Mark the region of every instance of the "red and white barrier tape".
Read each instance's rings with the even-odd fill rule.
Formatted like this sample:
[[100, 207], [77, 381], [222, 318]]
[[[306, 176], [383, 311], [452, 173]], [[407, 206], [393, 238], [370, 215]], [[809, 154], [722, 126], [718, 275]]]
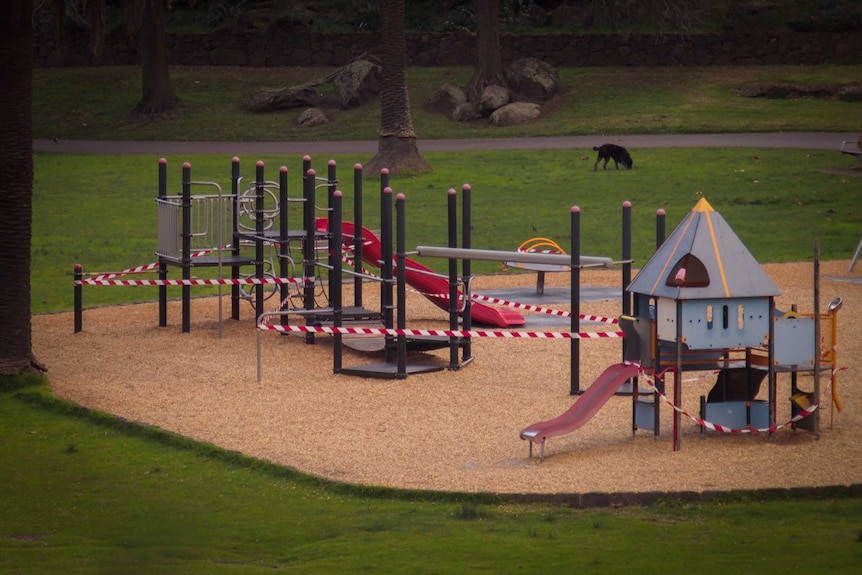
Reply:
[[[501, 305], [518, 309], [562, 317], [571, 317], [571, 312], [559, 310], [504, 300], [476, 294], [470, 297], [472, 300]], [[578, 318], [587, 321], [611, 324], [618, 324], [618, 319], [605, 317], [581, 314]]]
[[200, 286], [229, 285], [258, 285], [300, 283], [314, 283], [313, 278], [272, 278], [251, 278], [225, 279], [183, 279], [161, 280], [156, 279], [144, 280], [91, 279], [75, 280], [74, 285], [79, 286], [83, 285], [106, 286]]
[[771, 433], [797, 422], [808, 416], [819, 408], [819, 402], [813, 403], [807, 408], [803, 410], [785, 423], [764, 428], [733, 429], [714, 423], [705, 420], [689, 413], [673, 403], [664, 393], [660, 392], [654, 384], [653, 379], [650, 375], [646, 374], [640, 365], [636, 363], [629, 363], [638, 367], [641, 375], [644, 379], [647, 386], [675, 411], [688, 418], [704, 428], [714, 431], [724, 433], [738, 434], [759, 433]]
[[258, 324], [256, 329], [283, 332], [318, 333], [352, 335], [375, 335], [439, 337], [507, 338], [518, 339], [608, 339], [625, 337], [623, 332], [546, 332], [512, 331], [464, 330], [394, 329], [362, 327], [346, 327], [320, 326]]

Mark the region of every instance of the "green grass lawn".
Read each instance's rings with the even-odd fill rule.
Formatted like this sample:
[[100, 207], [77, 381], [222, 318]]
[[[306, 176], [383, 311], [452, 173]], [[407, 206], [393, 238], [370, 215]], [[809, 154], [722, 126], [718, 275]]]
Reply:
[[[398, 573], [677, 573], [855, 573], [862, 567], [862, 498], [856, 490], [728, 495], [706, 504], [669, 499], [647, 508], [575, 510], [550, 500], [527, 504], [494, 496], [409, 492], [336, 484], [58, 401], [46, 387], [0, 377], [0, 574], [343, 572]], [[708, 199], [761, 262], [807, 260], [818, 238], [824, 259], [849, 259], [862, 226], [857, 200], [862, 180], [820, 171], [853, 166], [853, 160], [834, 151], [727, 149], [634, 149], [636, 170], [592, 173], [593, 151], [428, 153], [434, 172], [393, 179], [393, 189], [407, 196], [408, 245], [444, 245], [446, 190], [470, 183], [473, 189], [474, 247], [511, 250], [524, 240], [541, 234], [567, 246], [570, 206], [582, 207], [583, 253], [619, 257], [621, 202], [634, 202], [634, 258], [641, 264], [652, 253], [655, 209], [667, 210], [669, 231], [701, 196]], [[582, 134], [792, 130], [857, 131], [862, 117], [859, 105], [844, 102], [739, 100], [734, 89], [753, 81], [844, 82], [859, 79], [862, 66], [707, 69], [562, 69], [564, 99], [556, 114], [529, 125], [496, 130], [481, 123], [456, 124], [427, 113], [421, 105], [443, 82], [466, 84], [470, 69], [410, 70], [414, 123], [421, 138], [494, 137]], [[303, 131], [293, 126], [294, 112], [255, 116], [242, 110], [242, 101], [254, 87], [282, 87], [315, 78], [327, 70], [174, 68], [171, 79], [186, 107], [180, 115], [145, 124], [126, 119], [140, 88], [137, 68], [34, 70], [35, 137], [177, 140], [362, 140], [375, 138], [380, 116], [376, 108], [336, 112], [331, 126]], [[35, 158], [32, 270], [33, 313], [71, 309], [73, 264], [82, 263], [88, 271], [115, 271], [153, 261], [156, 242], [156, 157], [39, 154]], [[229, 184], [229, 157], [168, 157], [171, 193], [178, 193], [180, 163], [191, 160], [195, 178]], [[150, 288], [85, 288], [85, 305], [113, 304], [156, 297]], [[254, 160], [263, 159], [272, 178], [282, 163], [290, 168], [292, 196], [299, 194], [299, 157], [243, 158], [244, 174], [250, 180]], [[378, 227], [373, 177], [367, 185], [366, 226]], [[336, 156], [342, 180], [350, 165], [370, 159]], [[497, 263], [473, 266], [478, 273], [495, 271]]]
[[[770, 66], [750, 67], [560, 68], [560, 101], [551, 114], [534, 122], [502, 128], [490, 127], [486, 121], [456, 123], [425, 110], [432, 93], [446, 83], [465, 86], [472, 75], [472, 68], [410, 68], [408, 74], [412, 119], [419, 139], [612, 134], [802, 131], [858, 132], [862, 118], [859, 103], [824, 100], [774, 100], [739, 98], [736, 89], [753, 82], [785, 82], [802, 84], [859, 82], [862, 66]], [[347, 110], [330, 110], [331, 124], [303, 129], [294, 123], [303, 109], [264, 114], [249, 114], [243, 105], [255, 88], [284, 88], [322, 77], [333, 70], [308, 68], [213, 68], [171, 67], [171, 80], [176, 94], [184, 103], [183, 111], [169, 118], [141, 121], [128, 117], [140, 97], [140, 69], [133, 67], [35, 69], [34, 73], [34, 135], [39, 138], [131, 140], [299, 141], [376, 140], [380, 119], [378, 102]], [[323, 94], [332, 94], [331, 83], [320, 87]]]
[[[862, 178], [825, 173], [822, 169], [852, 166], [853, 159], [832, 151], [733, 149], [632, 149], [636, 162], [634, 170], [592, 171], [595, 153], [590, 150], [490, 151], [426, 154], [435, 168], [432, 172], [391, 179], [392, 188], [407, 197], [407, 246], [446, 245], [446, 191], [469, 182], [473, 191], [473, 247], [514, 251], [522, 241], [538, 236], [550, 238], [565, 248], [570, 245], [570, 207], [577, 204], [582, 210], [582, 254], [621, 259], [621, 204], [627, 200], [633, 203], [633, 255], [636, 267], [646, 262], [654, 250], [655, 210], [666, 210], [668, 233], [700, 197], [706, 197], [761, 262], [803, 261], [812, 257], [814, 240], [819, 239], [823, 259], [850, 259], [862, 228], [862, 215], [856, 207]], [[72, 268], [78, 262], [89, 272], [113, 272], [155, 261], [156, 229], [157, 157], [144, 156], [102, 156], [37, 154], [35, 168], [32, 303], [33, 312], [67, 310], [72, 308]], [[210, 156], [168, 157], [170, 193], [179, 193], [182, 161], [191, 161], [194, 179], [218, 182], [229, 191], [230, 159]], [[155, 299], [155, 288], [137, 287], [84, 288], [85, 306]], [[276, 179], [279, 165], [289, 167], [291, 197], [301, 196], [301, 158], [294, 157], [243, 158], [242, 173], [250, 182], [256, 159], [266, 161], [268, 178]], [[346, 220], [353, 220], [352, 165], [370, 159], [335, 155], [345, 194]], [[364, 224], [379, 230], [379, 181], [369, 177], [365, 183]], [[499, 272], [499, 263], [475, 262], [474, 273]], [[445, 273], [445, 261], [429, 260], [422, 262]], [[301, 222], [298, 204], [294, 204], [290, 222]], [[314, 158], [320, 170], [329, 158]], [[213, 270], [197, 269], [195, 273], [203, 276]]]
[[730, 496], [705, 504], [668, 499], [648, 508], [578, 510], [548, 501], [528, 504], [489, 495], [440, 494], [371, 489], [329, 483], [149, 428], [144, 428], [59, 402], [36, 387], [15, 392], [0, 392], [0, 539], [0, 573], [52, 574], [155, 573], [211, 574], [288, 572], [295, 573], [556, 573], [575, 570], [586, 573], [662, 573], [688, 571], [703, 573], [852, 573], [862, 563], [862, 497], [840, 488], [817, 496]]

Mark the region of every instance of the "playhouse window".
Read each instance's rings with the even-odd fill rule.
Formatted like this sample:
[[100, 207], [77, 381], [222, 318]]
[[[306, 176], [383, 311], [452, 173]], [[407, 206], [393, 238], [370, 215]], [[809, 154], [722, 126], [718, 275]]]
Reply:
[[745, 314], [744, 305], [739, 304], [737, 310], [737, 326], [739, 330], [743, 330], [745, 322]]
[[670, 287], [705, 287], [710, 284], [709, 275], [707, 270], [703, 263], [696, 257], [690, 254], [686, 254], [674, 265], [666, 279], [666, 285]]

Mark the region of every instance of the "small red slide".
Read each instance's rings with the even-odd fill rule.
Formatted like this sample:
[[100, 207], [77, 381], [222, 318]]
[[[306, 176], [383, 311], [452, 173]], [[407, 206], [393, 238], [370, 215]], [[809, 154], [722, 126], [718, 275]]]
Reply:
[[[407, 283], [445, 311], [449, 311], [449, 283], [432, 270], [413, 260], [406, 258], [405, 263], [405, 278]], [[504, 327], [521, 326], [526, 323], [524, 317], [519, 313], [513, 310], [500, 309], [479, 303], [473, 302], [471, 306], [471, 318], [473, 322], [487, 326]], [[362, 259], [368, 264], [379, 268], [379, 263], [382, 259], [382, 245], [380, 239], [369, 230], [363, 227], [362, 234], [364, 241], [362, 248]], [[342, 228], [345, 239], [344, 244], [353, 244], [347, 239], [355, 237], [356, 229], [353, 222], [342, 222]], [[328, 223], [324, 217], [318, 223], [318, 229], [322, 225], [325, 230]]]
[[623, 383], [639, 374], [638, 366], [627, 363], [618, 363], [608, 367], [565, 413], [553, 419], [531, 425], [521, 431], [520, 437], [533, 443], [542, 444], [549, 438], [570, 433], [580, 428], [596, 414], [600, 409], [615, 393]]

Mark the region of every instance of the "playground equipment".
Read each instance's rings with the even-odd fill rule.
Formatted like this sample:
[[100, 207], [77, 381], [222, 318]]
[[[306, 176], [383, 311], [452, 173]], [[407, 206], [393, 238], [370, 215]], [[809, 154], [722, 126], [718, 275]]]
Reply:
[[[93, 285], [146, 285], [159, 287], [159, 326], [167, 326], [167, 289], [174, 285], [182, 290], [182, 332], [191, 331], [191, 286], [217, 286], [219, 298], [219, 336], [222, 329], [222, 287], [231, 285], [231, 319], [239, 320], [241, 300], [248, 300], [253, 306], [257, 318], [265, 311], [264, 303], [278, 291], [281, 304], [277, 307], [309, 310], [326, 308], [328, 304], [327, 286], [332, 272], [329, 219], [332, 211], [332, 196], [338, 184], [335, 161], [328, 162], [326, 178], [318, 177], [311, 167], [311, 157], [303, 159], [303, 192], [301, 198], [288, 197], [288, 168], [281, 166], [277, 182], [265, 179], [263, 162], [256, 162], [254, 181], [243, 190], [239, 158], [232, 158], [230, 190], [227, 194], [217, 182], [193, 180], [191, 165], [185, 162], [182, 169], [181, 194], [168, 194], [167, 161], [160, 158], [157, 202], [158, 232], [155, 263], [117, 272], [86, 277], [80, 264], [75, 266], [75, 333], [82, 330], [83, 302], [82, 287]], [[386, 268], [385, 258], [381, 258], [382, 240], [362, 225], [362, 167], [354, 165], [354, 221], [343, 224], [349, 240], [353, 242], [345, 252], [350, 261], [371, 263]], [[354, 281], [354, 305], [344, 309], [344, 318], [354, 321], [379, 321], [391, 312], [392, 302], [384, 300], [380, 312], [362, 309], [363, 282], [370, 278], [357, 275]], [[506, 326], [524, 322], [517, 312], [478, 305], [474, 309], [474, 319], [483, 325]], [[416, 288], [432, 295], [440, 293], [445, 282], [428, 280], [418, 263], [409, 262], [416, 269], [407, 276]], [[125, 279], [128, 273], [157, 273], [158, 279]], [[321, 186], [328, 191], [326, 206], [317, 206], [316, 193]], [[326, 321], [326, 311], [307, 316], [309, 324]], [[168, 279], [169, 269], [181, 268], [181, 279]], [[391, 210], [388, 219], [383, 218], [383, 233], [391, 233]], [[193, 271], [216, 270], [207, 277], [192, 277]], [[381, 191], [388, 186], [388, 171], [381, 172]], [[362, 255], [368, 249], [378, 251], [372, 256]], [[438, 298], [434, 302], [446, 309], [447, 304]], [[294, 228], [287, 226], [295, 220], [302, 223]], [[309, 333], [305, 338], [312, 343], [315, 334]], [[296, 205], [301, 214], [289, 209]], [[192, 193], [200, 188], [205, 193]]]
[[[633, 313], [618, 320], [625, 334], [624, 362], [608, 368], [572, 408], [557, 418], [526, 427], [520, 437], [533, 443], [542, 444], [542, 458], [546, 439], [579, 429], [613, 395], [609, 392], [621, 378], [638, 374], [654, 378], [653, 392], [643, 397], [635, 385], [633, 392], [633, 432], [639, 429], [652, 430], [657, 441], [659, 434], [659, 405], [665, 397], [665, 378], [673, 374], [673, 450], [681, 449], [680, 415], [687, 415], [707, 431], [775, 432], [780, 426], [776, 425], [777, 374], [792, 374], [790, 425], [819, 433], [820, 373], [824, 370], [831, 370], [833, 403], [840, 411], [836, 393], [836, 315], [841, 299], [834, 300], [827, 309], [832, 328], [829, 339], [820, 344], [819, 281], [819, 245], [815, 245], [814, 314], [780, 313], [775, 310], [774, 299], [780, 292], [720, 215], [702, 198], [640, 271], [627, 288], [633, 299]], [[715, 371], [718, 375], [714, 389], [702, 399], [699, 419], [682, 411], [682, 373], [689, 371]], [[806, 392], [799, 389], [796, 374], [809, 371], [814, 377], [814, 389]], [[760, 384], [765, 378], [768, 386], [768, 399], [757, 399]]]
[[[518, 260], [520, 261], [508, 261], [503, 264], [503, 269], [505, 270], [512, 267], [525, 270], [537, 271], [537, 278], [536, 293], [540, 295], [544, 294], [545, 280], [545, 272], [564, 272], [569, 270], [569, 267], [561, 264], [539, 263], [531, 263]], [[517, 253], [542, 253], [566, 255], [566, 251], [550, 238], [536, 237], [525, 241], [517, 249]]]

